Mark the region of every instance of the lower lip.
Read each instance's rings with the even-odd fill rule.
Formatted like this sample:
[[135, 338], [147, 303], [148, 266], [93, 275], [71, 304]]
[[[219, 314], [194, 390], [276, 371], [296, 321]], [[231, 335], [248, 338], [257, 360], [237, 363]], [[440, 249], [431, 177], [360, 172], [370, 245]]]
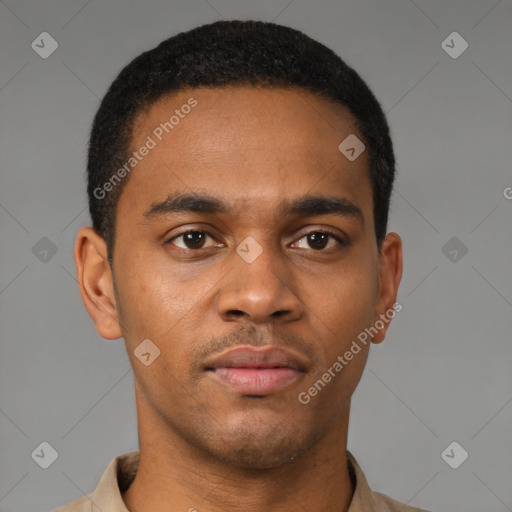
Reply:
[[255, 395], [260, 396], [272, 394], [283, 389], [299, 378], [302, 374], [302, 372], [289, 368], [222, 368], [213, 369], [212, 375], [244, 395]]

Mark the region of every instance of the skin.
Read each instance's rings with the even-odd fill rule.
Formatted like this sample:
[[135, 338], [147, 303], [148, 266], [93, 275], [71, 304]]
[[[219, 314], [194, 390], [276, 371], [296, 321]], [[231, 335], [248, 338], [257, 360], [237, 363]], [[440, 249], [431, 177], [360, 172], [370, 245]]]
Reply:
[[[156, 127], [192, 96], [199, 103], [132, 171], [118, 205], [112, 272], [109, 266], [105, 241], [88, 226], [79, 230], [74, 253], [82, 299], [101, 337], [111, 340], [123, 337], [134, 372], [140, 454], [140, 466], [136, 479], [123, 498], [130, 512], [182, 510], [213, 511], [347, 511], [353, 492], [345, 458], [351, 397], [365, 368], [370, 342], [306, 405], [299, 403], [298, 394], [309, 389], [363, 331], [394, 305], [402, 271], [401, 237], [388, 232], [379, 252], [375, 236], [367, 150], [351, 163], [337, 148], [351, 132], [359, 136], [352, 117], [344, 107], [308, 92], [294, 89], [262, 89], [248, 86], [190, 90], [163, 97], [139, 115], [133, 134], [133, 149], [139, 148]], [[307, 362], [307, 371], [287, 388], [260, 398], [245, 396], [215, 381], [201, 366], [207, 358], [237, 345], [269, 345], [290, 348]], [[229, 202], [231, 213], [171, 213], [152, 219], [142, 215], [151, 205], [174, 193], [202, 192]], [[278, 208], [283, 199], [291, 200], [306, 194], [343, 198], [360, 207], [362, 220], [350, 215], [281, 216]], [[135, 348], [148, 338], [162, 351], [152, 364], [145, 367], [134, 355]], [[256, 239], [264, 252], [249, 264], [234, 250], [248, 235]], [[347, 243], [342, 245], [332, 238], [320, 250], [309, 243], [306, 234], [331, 231]], [[203, 244], [187, 245], [184, 237], [173, 238], [190, 230], [209, 232]], [[382, 343], [389, 323], [371, 341]]]

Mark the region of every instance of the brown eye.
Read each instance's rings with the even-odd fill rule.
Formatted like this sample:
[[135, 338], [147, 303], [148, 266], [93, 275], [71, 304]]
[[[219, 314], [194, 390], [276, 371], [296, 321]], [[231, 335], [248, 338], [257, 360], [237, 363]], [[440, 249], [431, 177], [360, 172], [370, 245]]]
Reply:
[[326, 246], [329, 239], [329, 234], [314, 232], [316, 233], [311, 233], [307, 235], [307, 241], [311, 248], [316, 249], [324, 249]]
[[341, 246], [348, 245], [337, 236], [330, 232], [322, 231], [313, 231], [308, 233], [298, 240], [296, 243], [299, 248], [312, 249], [318, 251], [322, 251], [327, 248], [334, 248], [332, 247], [327, 247], [330, 241], [333, 240], [337, 245]]
[[[176, 236], [169, 240], [168, 243], [172, 243], [183, 249], [189, 249], [191, 250], [204, 248], [205, 241], [208, 237], [213, 238], [207, 232], [203, 231], [187, 231]], [[183, 245], [181, 245], [174, 243], [175, 241], [181, 239]]]

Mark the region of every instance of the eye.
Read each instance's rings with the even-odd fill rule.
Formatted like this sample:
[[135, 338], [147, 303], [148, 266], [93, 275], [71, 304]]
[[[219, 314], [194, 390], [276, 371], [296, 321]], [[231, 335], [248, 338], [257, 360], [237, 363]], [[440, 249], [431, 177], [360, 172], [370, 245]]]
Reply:
[[[302, 244], [297, 247], [306, 249], [310, 248], [317, 251], [321, 251], [325, 249], [330, 241], [334, 240], [338, 245], [343, 246], [348, 244], [339, 237], [333, 233], [326, 231], [311, 231], [305, 235], [293, 244]], [[310, 246], [308, 248], [303, 244], [307, 244]], [[332, 246], [327, 248], [329, 249], [333, 248]]]
[[[326, 231], [312, 231], [304, 235], [291, 246], [303, 249], [312, 249], [319, 252], [322, 251], [328, 252], [330, 249], [334, 249], [336, 245], [341, 246], [345, 246], [349, 244], [332, 232]], [[166, 242], [185, 250], [194, 250], [205, 249], [211, 247], [220, 247], [224, 244], [214, 243], [210, 245], [206, 245], [207, 239], [215, 240], [211, 234], [205, 231], [197, 230], [190, 230], [176, 235]], [[175, 242], [180, 241], [180, 243]]]
[[[192, 231], [187, 231], [173, 237], [166, 243], [171, 243], [176, 246], [186, 250], [202, 249], [207, 247], [211, 247], [215, 246], [215, 244], [205, 247], [205, 242], [207, 238], [214, 239], [210, 234], [205, 231], [191, 230]], [[185, 245], [178, 245], [173, 242], [180, 239], [182, 239], [182, 243]]]

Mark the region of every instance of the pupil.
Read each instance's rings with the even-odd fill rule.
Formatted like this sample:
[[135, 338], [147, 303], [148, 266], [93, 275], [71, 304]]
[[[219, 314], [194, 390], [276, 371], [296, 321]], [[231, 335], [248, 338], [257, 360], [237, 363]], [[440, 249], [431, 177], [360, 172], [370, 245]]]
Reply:
[[325, 247], [328, 236], [329, 235], [327, 235], [323, 233], [313, 233], [307, 236], [309, 236], [309, 242], [312, 242], [313, 246], [315, 246], [311, 248], [320, 249], [321, 249]]
[[185, 235], [185, 240], [187, 245], [191, 246], [194, 248], [203, 244], [201, 243], [204, 242], [204, 238], [203, 233], [199, 232], [190, 232]]

